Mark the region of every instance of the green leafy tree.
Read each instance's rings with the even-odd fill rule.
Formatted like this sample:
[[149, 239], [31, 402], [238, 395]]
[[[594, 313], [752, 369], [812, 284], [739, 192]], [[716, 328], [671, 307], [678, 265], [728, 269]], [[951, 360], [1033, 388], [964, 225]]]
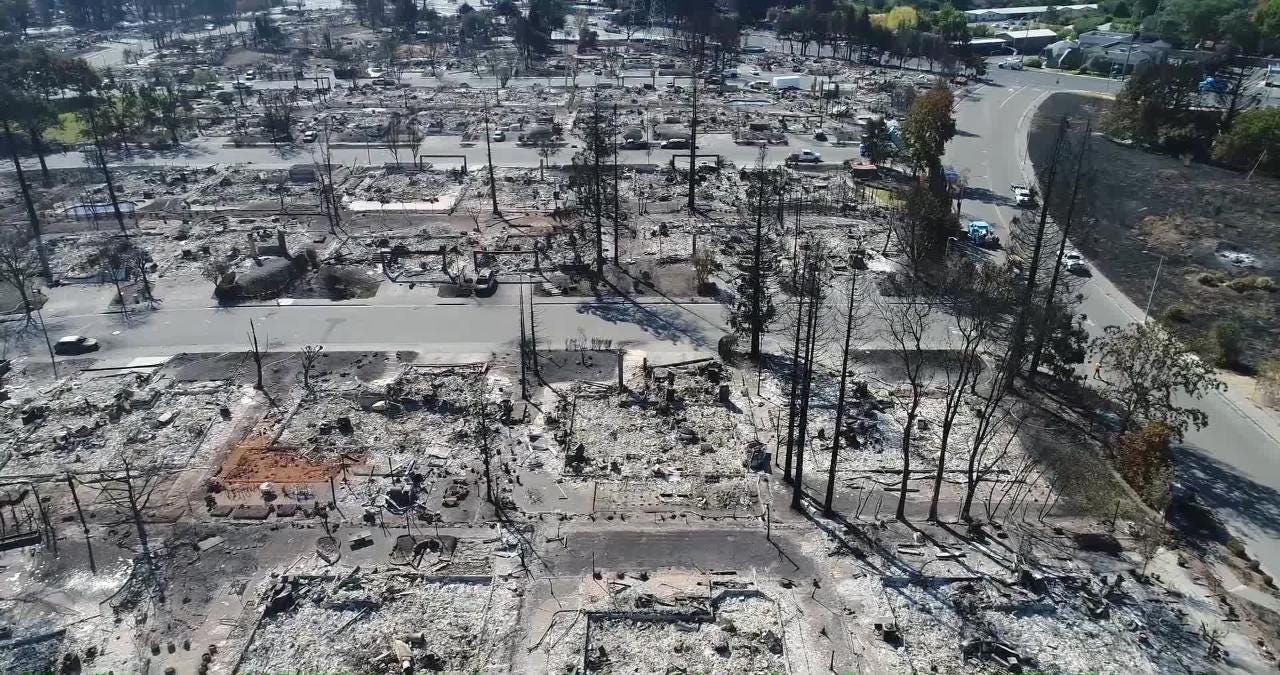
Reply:
[[1124, 87], [1116, 98], [1115, 104], [1104, 118], [1103, 126], [1111, 134], [1154, 148], [1172, 152], [1191, 150], [1197, 152], [1207, 148], [1217, 126], [1211, 118], [1196, 111], [1202, 102], [1197, 87], [1204, 78], [1204, 71], [1198, 63], [1182, 64], [1158, 64], [1137, 70], [1126, 82]]
[[1257, 52], [1261, 38], [1261, 34], [1248, 9], [1241, 7], [1230, 12], [1218, 19], [1218, 35], [1220, 40], [1247, 53]]
[[947, 3], [933, 16], [932, 21], [935, 30], [947, 43], [968, 42], [970, 38], [968, 20], [968, 16]]
[[1229, 131], [1218, 138], [1213, 151], [1214, 159], [1237, 169], [1247, 171], [1254, 169], [1280, 177], [1280, 108], [1257, 108], [1240, 113]]
[[881, 118], [874, 118], [866, 125], [861, 141], [861, 151], [870, 163], [877, 165], [884, 163], [893, 154], [895, 149], [886, 122]]
[[1099, 363], [1099, 378], [1102, 384], [1100, 393], [1115, 403], [1120, 408], [1121, 430], [1126, 431], [1153, 423], [1162, 423], [1181, 436], [1189, 428], [1202, 429], [1209, 423], [1204, 411], [1181, 403], [1185, 398], [1198, 399], [1211, 392], [1226, 389], [1211, 367], [1190, 352], [1178, 339], [1155, 322], [1133, 324], [1127, 327], [1107, 326], [1103, 335], [1094, 339], [1091, 348]]
[[945, 151], [946, 144], [955, 136], [956, 127], [953, 115], [954, 98], [949, 88], [941, 86], [930, 90], [913, 101], [901, 128], [908, 162], [915, 171], [927, 174], [931, 192], [945, 192], [945, 184], [941, 169], [941, 158]]
[[1261, 0], [1254, 12], [1252, 18], [1262, 37], [1273, 40], [1280, 39], [1280, 0]]

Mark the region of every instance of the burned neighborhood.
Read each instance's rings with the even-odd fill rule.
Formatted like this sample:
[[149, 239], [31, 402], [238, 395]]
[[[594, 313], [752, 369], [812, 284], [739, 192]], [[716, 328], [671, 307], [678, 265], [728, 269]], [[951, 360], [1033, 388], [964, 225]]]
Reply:
[[1237, 0], [1037, 7], [837, 0], [198, 0], [0, 0], [0, 671], [20, 673], [517, 672], [523, 673], [1274, 672], [1280, 647], [1280, 473], [1280, 369], [1274, 280], [1280, 272], [1280, 120], [1269, 93], [1280, 84], [1280, 4]]

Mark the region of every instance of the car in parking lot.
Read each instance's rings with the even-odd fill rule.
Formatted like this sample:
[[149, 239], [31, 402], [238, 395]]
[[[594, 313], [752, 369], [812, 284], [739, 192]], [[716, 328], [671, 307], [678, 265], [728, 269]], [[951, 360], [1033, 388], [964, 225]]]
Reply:
[[690, 142], [688, 139], [672, 138], [662, 142], [661, 147], [663, 149], [690, 149]]
[[54, 345], [54, 353], [61, 355], [77, 355], [95, 351], [100, 348], [99, 342], [95, 339], [83, 336], [72, 335], [60, 338]]

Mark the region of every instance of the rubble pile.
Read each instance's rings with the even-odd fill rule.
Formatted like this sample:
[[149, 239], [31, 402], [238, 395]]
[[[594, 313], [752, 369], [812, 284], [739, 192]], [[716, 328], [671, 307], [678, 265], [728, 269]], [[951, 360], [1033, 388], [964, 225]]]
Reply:
[[288, 590], [268, 589], [270, 608], [246, 650], [241, 669], [252, 672], [278, 672], [302, 670], [386, 673], [446, 671], [497, 672], [509, 670], [506, 642], [514, 629], [519, 597], [509, 585], [484, 582], [446, 582], [389, 572], [355, 572], [344, 577], [283, 581]]
[[756, 673], [781, 672], [787, 670], [783, 653], [783, 631], [777, 606], [763, 594], [725, 598], [714, 604], [714, 613], [703, 616], [695, 612], [682, 616], [679, 608], [665, 608], [646, 617], [614, 618], [604, 611], [593, 623], [586, 649], [589, 670], [623, 670], [641, 672], [711, 672]]
[[557, 429], [556, 438], [565, 448], [567, 473], [576, 476], [644, 480], [674, 481], [684, 477], [731, 477], [743, 474], [747, 441], [755, 438], [754, 425], [735, 402], [722, 363], [712, 360], [693, 365], [649, 369], [632, 387], [638, 395], [615, 396], [589, 391], [558, 401], [555, 416]]
[[456, 180], [446, 172], [433, 171], [405, 173], [394, 173], [383, 171], [374, 171], [347, 182], [342, 192], [343, 198], [349, 200], [388, 203], [421, 202], [433, 202], [447, 192], [459, 190], [459, 186]]
[[233, 388], [221, 382], [178, 383], [168, 377], [130, 374], [120, 377], [69, 378], [46, 390], [16, 389], [4, 405], [16, 413], [5, 417], [6, 433], [0, 434], [0, 446], [7, 461], [1, 463], [7, 472], [34, 473], [120, 468], [122, 460], [144, 465], [185, 466], [195, 454], [209, 429], [222, 421], [219, 412], [233, 396]]

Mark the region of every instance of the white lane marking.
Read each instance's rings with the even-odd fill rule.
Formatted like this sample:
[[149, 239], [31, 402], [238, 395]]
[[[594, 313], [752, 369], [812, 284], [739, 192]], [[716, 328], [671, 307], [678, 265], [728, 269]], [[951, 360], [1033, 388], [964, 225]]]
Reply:
[[1030, 85], [1024, 85], [1016, 89], [997, 107], [1002, 108], [1012, 99], [1019, 94], [1022, 90], [1026, 89]]

